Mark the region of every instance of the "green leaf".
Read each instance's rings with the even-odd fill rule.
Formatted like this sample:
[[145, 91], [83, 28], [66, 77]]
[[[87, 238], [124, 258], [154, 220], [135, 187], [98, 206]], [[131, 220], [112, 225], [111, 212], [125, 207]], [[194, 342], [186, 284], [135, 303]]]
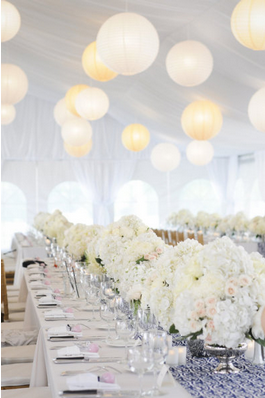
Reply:
[[146, 259], [144, 259], [144, 256], [141, 257], [141, 258], [136, 261], [136, 265], [137, 263], [139, 266], [140, 262], [146, 261], [150, 261]]
[[174, 334], [178, 334], [179, 332], [175, 327], [175, 326], [176, 325], [172, 324], [169, 329], [169, 333]]
[[95, 258], [96, 262], [101, 266], [104, 267], [104, 264], [103, 264], [101, 259], [99, 258]]

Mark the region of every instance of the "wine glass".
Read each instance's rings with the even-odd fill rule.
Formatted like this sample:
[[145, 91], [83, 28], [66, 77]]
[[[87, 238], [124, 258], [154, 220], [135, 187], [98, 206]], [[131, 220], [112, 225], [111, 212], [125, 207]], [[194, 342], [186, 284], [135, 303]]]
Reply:
[[139, 382], [139, 395], [140, 397], [144, 395], [145, 395], [142, 390], [142, 387], [143, 375], [152, 369], [154, 361], [153, 360], [153, 354], [151, 350], [146, 348], [147, 347], [131, 347], [128, 351], [128, 365], [130, 370], [138, 374]]
[[155, 384], [152, 390], [152, 395], [160, 395], [160, 391], [157, 385], [157, 377], [163, 366], [166, 361], [167, 354], [169, 349], [168, 344], [167, 333], [163, 331], [158, 331], [154, 332], [150, 332], [144, 333], [143, 340], [143, 346], [148, 346], [152, 350], [153, 354], [153, 371], [155, 379]]
[[96, 321], [97, 320], [95, 314], [95, 308], [93, 307], [96, 307], [100, 305], [100, 297], [99, 290], [93, 286], [86, 289], [86, 297], [87, 303], [92, 305], [93, 315], [93, 316], [92, 320]]
[[110, 332], [110, 324], [114, 319], [115, 315], [114, 311], [114, 307], [109, 304], [111, 303], [104, 303], [100, 305], [100, 315], [102, 319], [103, 320], [107, 322], [108, 328], [108, 334], [106, 340], [107, 341], [109, 341], [111, 339]]
[[134, 337], [136, 333], [136, 323], [134, 319], [122, 318], [124, 319], [117, 319], [116, 322], [115, 329], [117, 334], [125, 343], [125, 358], [127, 358], [127, 348], [128, 350], [129, 339]]

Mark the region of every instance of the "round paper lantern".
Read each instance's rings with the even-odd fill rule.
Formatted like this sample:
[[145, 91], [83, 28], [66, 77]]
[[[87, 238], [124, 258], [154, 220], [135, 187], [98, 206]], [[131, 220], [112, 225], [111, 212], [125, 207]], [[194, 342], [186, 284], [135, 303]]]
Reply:
[[1, 102], [7, 104], [13, 104], [17, 103], [22, 100], [25, 96], [27, 92], [28, 88], [28, 80], [26, 75], [23, 70], [19, 67], [15, 65], [11, 64], [1, 64]]
[[90, 139], [91, 139], [92, 135], [92, 128], [89, 122], [83, 119], [79, 118], [74, 118], [68, 120], [63, 124], [61, 132], [63, 140], [68, 144], [74, 146], [79, 146], [87, 144]]
[[209, 163], [212, 159], [214, 154], [214, 150], [212, 145], [210, 142], [206, 141], [195, 141], [197, 140], [190, 142], [188, 146], [187, 145], [186, 154], [188, 159], [192, 164], [200, 166], [201, 165], [205, 165]]
[[81, 91], [87, 89], [89, 86], [83, 84], [79, 84], [72, 87], [68, 90], [66, 94], [65, 99], [66, 108], [74, 115], [79, 117], [79, 115], [77, 111], [76, 112], [75, 102], [78, 95]]
[[7, 125], [11, 123], [12, 123], [15, 118], [16, 114], [16, 110], [14, 106], [11, 104], [1, 104], [1, 124], [3, 125]]
[[21, 18], [19, 13], [16, 7], [12, 4], [6, 1], [1, 0], [1, 42], [5, 42], [13, 38], [18, 32], [20, 28], [21, 24]]
[[109, 101], [108, 97], [105, 92], [101, 89], [93, 87], [90, 87], [80, 92], [77, 96], [75, 104], [76, 110], [80, 116], [86, 119], [91, 120], [95, 120], [99, 119], [105, 115], [108, 111], [109, 107]]
[[187, 40], [174, 45], [169, 52], [166, 59], [166, 68], [169, 75], [172, 79], [174, 81], [180, 85], [189, 87], [196, 86], [204, 82], [211, 75], [213, 68], [213, 58], [211, 53], [205, 45], [197, 41]]
[[138, 14], [126, 12], [117, 14], [109, 18], [101, 27], [97, 36], [97, 48], [99, 55], [103, 62], [107, 66], [112, 70], [123, 75], [134, 75], [144, 71], [153, 63], [158, 53], [159, 47], [159, 38], [156, 30], [152, 24], [144, 17]]
[[265, 87], [256, 92], [252, 97], [249, 103], [248, 110], [248, 112], [249, 118], [253, 126], [258, 130], [265, 133]]
[[153, 149], [151, 153], [151, 160], [152, 164], [156, 169], [160, 171], [167, 172], [171, 171], [178, 167], [179, 164], [181, 159], [181, 155], [180, 152], [176, 146], [170, 143], [162, 143], [157, 145], [153, 148]]
[[188, 105], [185, 109], [182, 114], [181, 121], [182, 127], [185, 133], [190, 137], [196, 140], [207, 140], [212, 138], [218, 134], [221, 129], [223, 120], [222, 115], [218, 106], [211, 101], [203, 100], [199, 100], [201, 101], [196, 101]]
[[150, 139], [150, 134], [147, 128], [144, 126], [140, 124], [130, 124], [132, 125], [129, 125], [123, 130], [122, 135], [122, 142], [126, 149], [137, 152], [142, 150], [148, 146]]
[[71, 156], [76, 157], [82, 157], [89, 153], [92, 148], [92, 139], [90, 139], [87, 143], [81, 146], [72, 146], [64, 142], [64, 148], [67, 153]]
[[236, 6], [232, 14], [231, 20], [231, 24], [232, 32], [236, 39], [244, 46], [253, 50], [265, 50], [265, 0], [241, 0]]
[[66, 98], [62, 98], [62, 99], [58, 101], [54, 108], [54, 117], [58, 125], [59, 124], [61, 126], [70, 118], [74, 118], [74, 115], [66, 108], [65, 99]]
[[115, 72], [109, 69], [102, 61], [97, 51], [96, 44], [96, 40], [86, 47], [86, 48], [83, 53], [82, 58], [82, 65], [85, 72], [88, 76], [94, 79], [99, 81], [104, 82], [111, 80], [117, 76], [118, 74]]

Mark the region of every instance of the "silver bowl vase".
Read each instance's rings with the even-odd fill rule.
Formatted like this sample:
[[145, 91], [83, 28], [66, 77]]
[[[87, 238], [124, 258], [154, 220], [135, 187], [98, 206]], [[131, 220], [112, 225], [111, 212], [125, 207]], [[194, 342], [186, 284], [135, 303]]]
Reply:
[[235, 367], [232, 363], [232, 360], [244, 354], [247, 348], [247, 344], [246, 343], [242, 343], [236, 348], [231, 348], [221, 347], [209, 345], [205, 345], [205, 351], [206, 351], [208, 355], [213, 356], [218, 358], [220, 363], [219, 363], [218, 367], [214, 370], [214, 373], [219, 374], [235, 374], [240, 372], [240, 370]]

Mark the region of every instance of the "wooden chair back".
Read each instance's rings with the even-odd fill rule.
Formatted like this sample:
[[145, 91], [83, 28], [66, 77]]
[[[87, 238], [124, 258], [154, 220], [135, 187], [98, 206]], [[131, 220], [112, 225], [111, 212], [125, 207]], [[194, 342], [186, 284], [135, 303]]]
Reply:
[[197, 233], [197, 239], [200, 244], [204, 245], [204, 242], [203, 233]]
[[187, 237], [190, 239], [195, 239], [195, 235], [194, 232], [190, 231], [187, 232]]
[[4, 320], [8, 320], [9, 319], [8, 300], [6, 284], [6, 278], [5, 273], [4, 262], [2, 258], [1, 261], [1, 303], [3, 303], [4, 307]]
[[178, 240], [176, 241], [180, 242], [184, 241], [184, 232], [177, 232], [177, 233]]
[[174, 246], [177, 245], [177, 232], [175, 231], [170, 231], [171, 240], [170, 238], [170, 244]]

